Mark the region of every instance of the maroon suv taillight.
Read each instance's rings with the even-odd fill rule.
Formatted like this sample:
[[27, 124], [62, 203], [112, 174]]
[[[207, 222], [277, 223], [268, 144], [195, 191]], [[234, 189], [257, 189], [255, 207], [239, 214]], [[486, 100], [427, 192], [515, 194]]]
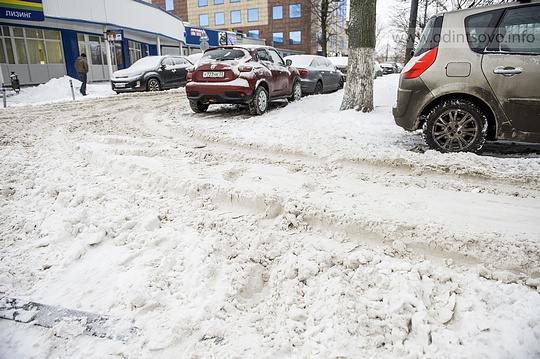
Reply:
[[438, 47], [436, 47], [428, 51], [418, 58], [411, 68], [403, 74], [403, 79], [411, 79], [416, 78], [426, 71], [435, 61], [437, 55]]

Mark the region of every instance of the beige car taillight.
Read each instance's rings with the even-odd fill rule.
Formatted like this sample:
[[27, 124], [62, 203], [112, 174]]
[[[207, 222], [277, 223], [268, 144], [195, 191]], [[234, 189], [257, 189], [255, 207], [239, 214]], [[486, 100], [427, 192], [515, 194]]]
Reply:
[[416, 78], [426, 71], [435, 61], [437, 55], [438, 47], [435, 47], [422, 55], [418, 59], [409, 70], [404, 73], [403, 78], [406, 79], [411, 79]]

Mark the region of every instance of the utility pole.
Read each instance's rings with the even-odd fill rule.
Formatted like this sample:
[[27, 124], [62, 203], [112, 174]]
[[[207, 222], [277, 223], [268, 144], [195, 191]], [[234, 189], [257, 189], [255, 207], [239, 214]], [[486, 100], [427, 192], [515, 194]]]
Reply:
[[405, 62], [407, 62], [411, 59], [414, 48], [416, 30], [416, 26], [418, 10], [418, 0], [411, 0], [411, 5], [409, 23], [407, 39], [406, 51], [405, 58]]

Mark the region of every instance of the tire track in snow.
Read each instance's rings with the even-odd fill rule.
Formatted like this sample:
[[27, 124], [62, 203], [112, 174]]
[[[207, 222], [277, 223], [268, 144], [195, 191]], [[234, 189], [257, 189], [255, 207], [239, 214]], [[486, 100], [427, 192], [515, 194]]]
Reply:
[[[168, 191], [182, 194], [201, 205], [201, 201], [212, 207], [217, 216], [235, 218], [249, 213], [263, 227], [272, 225], [293, 231], [314, 231], [343, 233], [359, 245], [383, 246], [387, 252], [399, 257], [418, 259], [425, 257], [444, 262], [468, 265], [481, 263], [501, 269], [538, 276], [538, 244], [528, 238], [534, 234], [522, 233], [514, 228], [498, 231], [487, 228], [474, 228], [473, 213], [452, 213], [448, 225], [445, 215], [431, 220], [425, 216], [458, 207], [460, 202], [474, 196], [479, 211], [494, 204], [511, 208], [510, 198], [518, 197], [525, 201], [532, 201], [538, 197], [538, 179], [508, 175], [491, 177], [481, 171], [456, 171], [427, 164], [419, 164], [419, 168], [400, 162], [368, 161], [364, 159], [330, 160], [300, 153], [281, 151], [263, 145], [242, 143], [215, 133], [204, 133], [195, 126], [197, 118], [192, 114], [181, 92], [143, 94], [25, 108], [22, 123], [39, 123], [41, 130], [60, 128], [65, 144], [72, 147], [71, 155], [78, 155], [94, 168], [108, 168], [121, 181], [136, 174], [137, 179], [129, 186], [140, 187], [142, 180], [148, 191]], [[429, 198], [438, 195], [453, 204], [435, 208], [425, 200], [414, 198], [420, 192], [427, 192]], [[404, 218], [391, 218], [384, 213], [387, 206], [403, 206]], [[158, 171], [145, 165], [144, 157], [161, 161]], [[275, 188], [280, 180], [294, 184], [291, 189], [282, 188], [276, 193]], [[58, 110], [72, 117], [68, 122], [58, 123], [57, 116]], [[152, 99], [153, 109], [147, 109], [137, 101]], [[381, 193], [381, 187], [387, 195], [382, 199], [374, 198], [370, 193]], [[454, 227], [461, 221], [468, 223], [464, 229]], [[190, 170], [187, 180], [181, 176], [186, 167]], [[259, 186], [245, 186], [257, 178]], [[221, 226], [230, 226], [227, 222], [219, 221]], [[11, 110], [15, 116], [21, 111]], [[408, 193], [398, 200], [400, 193]]]

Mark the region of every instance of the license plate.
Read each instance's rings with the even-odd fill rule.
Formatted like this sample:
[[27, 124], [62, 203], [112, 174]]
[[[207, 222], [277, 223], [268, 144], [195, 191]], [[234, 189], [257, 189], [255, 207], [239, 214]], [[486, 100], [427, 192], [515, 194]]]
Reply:
[[126, 87], [126, 84], [124, 83], [115, 83], [115, 88], [121, 88]]
[[203, 78], [223, 78], [224, 76], [224, 72], [222, 71], [205, 71], [207, 72], [203, 72]]

